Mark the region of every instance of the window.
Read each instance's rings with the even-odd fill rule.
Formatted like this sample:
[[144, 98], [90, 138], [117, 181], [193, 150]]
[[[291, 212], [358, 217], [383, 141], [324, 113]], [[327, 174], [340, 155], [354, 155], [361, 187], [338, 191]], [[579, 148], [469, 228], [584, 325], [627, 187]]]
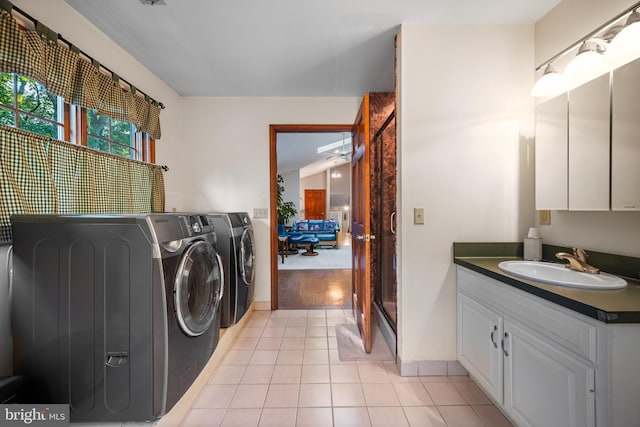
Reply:
[[12, 73], [0, 73], [0, 124], [6, 125], [53, 138], [64, 140], [65, 136], [64, 116], [65, 106], [61, 98], [49, 92], [39, 83], [32, 79]]
[[94, 110], [88, 110], [64, 103], [63, 99], [50, 92], [35, 80], [13, 73], [0, 73], [0, 124], [17, 128], [45, 136], [82, 145], [119, 156], [150, 163], [155, 163], [154, 140], [146, 133], [138, 132], [132, 123], [113, 119]]

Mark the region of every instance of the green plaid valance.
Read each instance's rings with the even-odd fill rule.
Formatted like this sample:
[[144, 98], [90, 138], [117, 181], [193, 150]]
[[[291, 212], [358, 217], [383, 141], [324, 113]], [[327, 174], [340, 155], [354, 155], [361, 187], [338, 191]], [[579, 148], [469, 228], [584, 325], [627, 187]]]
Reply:
[[90, 109], [115, 119], [133, 123], [139, 131], [148, 133], [155, 139], [159, 139], [161, 135], [159, 116], [161, 107], [155, 103], [122, 88], [115, 77], [106, 75], [77, 52], [62, 45], [35, 30], [21, 28], [11, 13], [3, 9], [0, 13], [0, 72], [18, 73], [37, 80], [51, 92], [63, 98], [69, 103]]
[[163, 212], [165, 191], [161, 167], [111, 155], [10, 127], [0, 126], [0, 243], [12, 241], [10, 215], [19, 213], [40, 214], [107, 214]]

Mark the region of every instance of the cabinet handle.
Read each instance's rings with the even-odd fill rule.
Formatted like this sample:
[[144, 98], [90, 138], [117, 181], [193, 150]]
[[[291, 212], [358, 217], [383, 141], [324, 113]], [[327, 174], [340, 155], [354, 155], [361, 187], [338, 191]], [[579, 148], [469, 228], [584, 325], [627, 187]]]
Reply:
[[392, 212], [390, 218], [390, 232], [394, 235], [396, 234], [395, 225], [395, 220], [396, 212]]
[[492, 343], [495, 349], [496, 348], [498, 347], [496, 342], [494, 338], [494, 335], [497, 330], [498, 329], [496, 325], [494, 325], [493, 329], [490, 335], [490, 338]]
[[509, 356], [509, 352], [505, 349], [505, 340], [509, 339], [507, 338], [509, 337], [507, 332], [504, 333], [504, 337], [501, 341], [501, 347], [505, 357], [507, 357]]

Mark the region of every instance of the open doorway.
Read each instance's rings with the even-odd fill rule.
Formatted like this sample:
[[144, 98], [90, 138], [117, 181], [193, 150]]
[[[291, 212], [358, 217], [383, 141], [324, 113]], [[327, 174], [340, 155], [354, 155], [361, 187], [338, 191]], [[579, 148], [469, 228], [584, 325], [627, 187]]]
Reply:
[[[350, 249], [349, 219], [350, 195], [350, 162], [346, 155], [345, 140], [350, 140], [352, 125], [270, 125], [270, 168], [271, 254], [271, 308], [317, 308], [336, 307], [349, 308], [351, 304], [351, 253], [341, 258], [339, 267], [314, 269], [314, 266], [320, 266], [339, 256], [340, 248]], [[338, 224], [335, 243], [330, 239], [331, 235], [326, 232], [324, 238], [313, 244], [314, 240], [287, 242], [285, 248], [277, 236], [284, 231], [299, 236], [295, 232], [299, 227], [303, 228], [309, 220], [306, 207], [312, 207], [310, 201], [305, 199], [305, 190], [325, 190], [326, 194], [321, 207], [315, 206], [317, 213], [308, 212], [318, 221], [332, 221]], [[307, 164], [290, 165], [289, 153], [306, 142], [313, 145], [312, 150], [324, 150]], [[295, 214], [284, 224], [279, 224], [277, 199], [279, 187], [287, 193], [286, 199], [295, 206]], [[339, 186], [340, 181], [346, 190], [332, 194], [330, 188]], [[283, 153], [279, 139], [287, 143], [287, 152]], [[301, 256], [309, 251], [316, 252], [317, 256]], [[323, 139], [326, 143], [308, 142]], [[289, 255], [289, 249], [299, 251]], [[309, 233], [301, 233], [305, 236], [313, 236]]]

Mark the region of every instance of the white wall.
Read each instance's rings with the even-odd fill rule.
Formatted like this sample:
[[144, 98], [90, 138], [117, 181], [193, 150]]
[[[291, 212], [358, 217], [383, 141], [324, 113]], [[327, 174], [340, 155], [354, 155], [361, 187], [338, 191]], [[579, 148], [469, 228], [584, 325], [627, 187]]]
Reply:
[[[456, 287], [451, 244], [456, 241], [519, 241], [533, 221], [533, 102], [529, 95], [533, 79], [533, 26], [482, 26], [402, 24], [399, 61], [399, 196], [399, 335], [398, 352], [402, 362], [456, 360]], [[425, 209], [425, 225], [413, 225], [413, 210], [417, 206]]]
[[[551, 225], [539, 226], [540, 233], [545, 243], [569, 246], [573, 245], [587, 249], [629, 256], [640, 257], [640, 240], [637, 235], [640, 228], [640, 212], [583, 212], [551, 211]], [[535, 24], [535, 61], [540, 62], [567, 48], [574, 43], [623, 11], [628, 7], [636, 3], [636, 0], [613, 0], [604, 2], [599, 0], [565, 0]]]
[[[269, 124], [347, 124], [353, 122], [360, 103], [360, 97], [334, 98], [272, 98], [214, 97], [185, 97], [183, 101], [184, 120], [185, 168], [179, 172], [183, 175], [184, 210], [204, 210], [209, 209], [253, 212], [253, 207], [268, 207], [270, 194], [269, 179]], [[270, 301], [270, 240], [269, 220], [254, 220], [253, 224], [257, 248], [255, 301]]]

